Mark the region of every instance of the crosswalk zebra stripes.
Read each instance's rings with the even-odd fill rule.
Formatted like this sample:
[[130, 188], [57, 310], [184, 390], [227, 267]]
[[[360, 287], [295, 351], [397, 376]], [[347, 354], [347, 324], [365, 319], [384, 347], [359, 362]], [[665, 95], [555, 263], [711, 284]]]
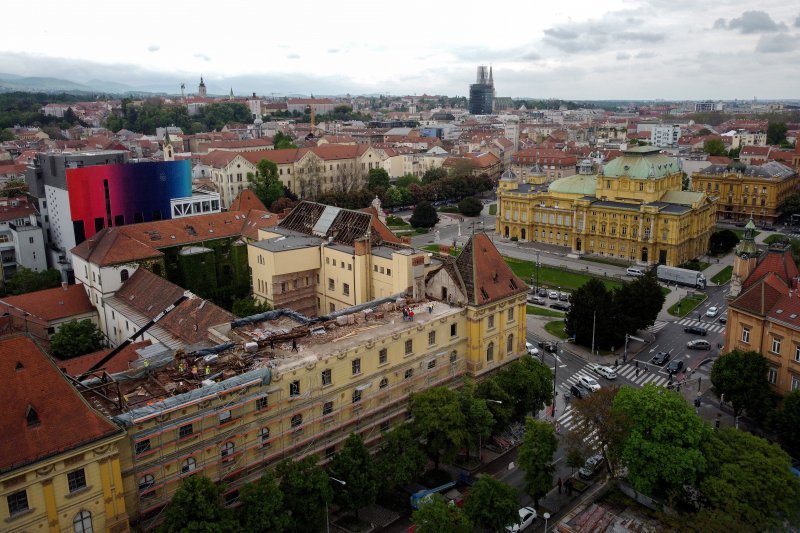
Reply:
[[688, 318], [684, 318], [676, 322], [682, 326], [698, 326], [703, 328], [713, 333], [722, 333], [725, 329], [725, 325], [717, 323], [713, 323], [705, 321], [701, 321], [694, 319]]
[[665, 327], [669, 322], [656, 320], [653, 326], [648, 327], [647, 330], [651, 333], [655, 334], [656, 333]]
[[[652, 383], [665, 386], [669, 382], [667, 378], [652, 370], [645, 372], [643, 366], [639, 370], [639, 376], [636, 375], [636, 367], [632, 364], [628, 364], [617, 367], [617, 374], [631, 382], [641, 386], [647, 383]], [[598, 381], [601, 385], [606, 384], [611, 382], [590, 371], [586, 366], [584, 368], [575, 373], [565, 380], [564, 388], [568, 390], [570, 386], [578, 382], [579, 378], [582, 376], [590, 377]]]

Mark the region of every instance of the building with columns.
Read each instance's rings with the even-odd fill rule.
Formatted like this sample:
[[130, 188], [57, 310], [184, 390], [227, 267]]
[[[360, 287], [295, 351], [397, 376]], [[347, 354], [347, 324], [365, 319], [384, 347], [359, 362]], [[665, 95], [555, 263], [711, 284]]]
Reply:
[[505, 172], [498, 185], [498, 212], [496, 220], [496, 233], [508, 239], [557, 245], [574, 254], [591, 254], [620, 259], [641, 265], [665, 264], [677, 265], [706, 253], [716, 217], [717, 197], [702, 191], [682, 191], [682, 173], [676, 159], [662, 154], [655, 147], [637, 147], [623, 152], [622, 156], [610, 161], [601, 172], [595, 174], [588, 162], [581, 163], [578, 174], [548, 182], [543, 173], [532, 173], [522, 179], [512, 172]]

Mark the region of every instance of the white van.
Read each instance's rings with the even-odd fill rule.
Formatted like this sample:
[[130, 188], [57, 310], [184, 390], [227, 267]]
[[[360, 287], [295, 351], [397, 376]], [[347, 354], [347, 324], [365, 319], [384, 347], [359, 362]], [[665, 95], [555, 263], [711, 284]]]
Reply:
[[636, 277], [644, 276], [645, 275], [643, 271], [638, 267], [628, 267], [626, 270], [626, 275]]

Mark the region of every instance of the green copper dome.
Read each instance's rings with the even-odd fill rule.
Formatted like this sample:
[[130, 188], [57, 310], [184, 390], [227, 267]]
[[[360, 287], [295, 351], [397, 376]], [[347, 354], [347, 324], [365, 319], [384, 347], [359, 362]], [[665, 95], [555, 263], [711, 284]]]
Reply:
[[549, 192], [572, 194], [577, 194], [589, 196], [594, 196], [596, 191], [596, 175], [577, 174], [570, 176], [555, 180], [548, 187]]
[[661, 154], [659, 147], [643, 146], [633, 148], [623, 151], [623, 155], [609, 162], [603, 169], [603, 176], [608, 177], [620, 177], [624, 176], [636, 179], [642, 179], [659, 178], [680, 172], [678, 161], [674, 158]]

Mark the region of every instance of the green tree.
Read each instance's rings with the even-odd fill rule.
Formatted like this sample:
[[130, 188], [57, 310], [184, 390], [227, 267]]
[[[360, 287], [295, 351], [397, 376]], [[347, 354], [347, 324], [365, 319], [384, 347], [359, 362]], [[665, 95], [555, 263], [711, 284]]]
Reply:
[[682, 172], [682, 182], [681, 190], [686, 191], [690, 190], [691, 186], [691, 181], [690, 177], [686, 172]]
[[788, 218], [795, 214], [800, 213], [800, 193], [795, 192], [785, 197], [785, 198], [781, 203], [778, 209], [781, 213], [783, 217]]
[[325, 504], [331, 502], [332, 498], [331, 482], [325, 471], [318, 465], [319, 457], [315, 455], [311, 455], [297, 461], [285, 460], [278, 464], [276, 471], [280, 481], [280, 488], [284, 498], [284, 511], [289, 517], [289, 531], [319, 531], [325, 523]]
[[248, 172], [247, 179], [250, 187], [253, 192], [262, 202], [266, 206], [271, 206], [275, 201], [284, 196], [284, 188], [278, 177], [278, 169], [276, 163], [263, 159], [257, 164], [258, 172], [254, 175]]
[[478, 382], [476, 388], [475, 395], [480, 398], [487, 400], [487, 406], [492, 415], [494, 422], [491, 434], [496, 435], [503, 432], [508, 426], [512, 418], [514, 410], [514, 403], [511, 396], [506, 392], [495, 377], [489, 377]]
[[509, 525], [516, 523], [519, 519], [517, 497], [517, 492], [515, 488], [490, 476], [482, 476], [473, 486], [464, 503], [464, 511], [469, 519], [475, 526], [491, 531], [498, 531]]
[[607, 386], [582, 399], [575, 399], [572, 403], [573, 418], [576, 422], [572, 431], [577, 436], [575, 440], [581, 443], [591, 442], [590, 449], [591, 453], [600, 453], [604, 456], [609, 473], [613, 476], [619, 476], [622, 457], [622, 452], [629, 430], [627, 421], [621, 413], [612, 409], [614, 399], [619, 391], [619, 386]]
[[785, 123], [781, 122], [769, 122], [767, 130], [767, 144], [772, 145], [780, 145], [786, 143], [788, 137], [786, 137], [788, 129]]
[[422, 177], [422, 183], [425, 184], [431, 183], [438, 180], [446, 178], [448, 175], [447, 170], [441, 167], [426, 170]]
[[410, 400], [410, 412], [413, 418], [413, 425], [415, 434], [423, 438], [425, 452], [434, 462], [437, 470], [441, 458], [451, 459], [464, 444], [467, 438], [465, 417], [461, 409], [458, 393], [445, 387], [435, 387], [424, 391], [412, 394]]
[[422, 201], [417, 204], [409, 222], [415, 228], [430, 228], [434, 226], [439, 222], [439, 218], [435, 208], [428, 201]]
[[369, 451], [364, 444], [362, 438], [357, 433], [351, 433], [340, 450], [334, 456], [329, 466], [330, 474], [347, 483], [333, 491], [335, 501], [344, 511], [354, 513], [357, 519], [359, 509], [374, 503], [379, 487], [376, 465]]
[[622, 449], [622, 459], [628, 470], [628, 478], [635, 489], [649, 495], [664, 495], [674, 498], [679, 494], [685, 484], [695, 485], [707, 468], [706, 460], [699, 447], [710, 437], [711, 429], [695, 413], [685, 400], [678, 394], [647, 383], [642, 389], [622, 387], [614, 399], [612, 410], [629, 424], [629, 432]]
[[0, 130], [0, 142], [9, 141], [13, 140], [14, 139], [14, 135], [12, 130], [7, 128], [3, 128], [1, 129]]
[[795, 390], [784, 397], [778, 409], [775, 413], [775, 420], [774, 425], [778, 433], [785, 448], [795, 456], [800, 455], [800, 390]]
[[704, 136], [712, 134], [712, 131], [707, 128], [701, 128], [697, 133], [697, 135], [702, 136]]
[[25, 195], [28, 191], [28, 187], [26, 181], [23, 179], [11, 179], [6, 182], [3, 187], [0, 191], [0, 197], [14, 197], [21, 196]]
[[701, 492], [711, 507], [734, 519], [737, 525], [736, 531], [783, 531], [787, 522], [794, 526], [800, 525], [800, 482], [790, 471], [790, 457], [779, 447], [749, 433], [730, 428], [720, 430], [704, 443], [703, 451], [708, 462], [708, 474], [699, 486]]
[[268, 303], [256, 301], [251, 295], [245, 298], [238, 298], [233, 301], [232, 309], [232, 313], [238, 317], [245, 317], [250, 316], [268, 311], [269, 311], [273, 308]]
[[718, 139], [710, 139], [705, 141], [703, 147], [703, 151], [708, 154], [714, 156], [723, 156], [727, 155], [727, 151], [724, 144], [722, 140]]
[[186, 532], [223, 533], [237, 530], [236, 520], [231, 510], [223, 506], [221, 499], [221, 489], [207, 477], [194, 475], [184, 478], [164, 512], [164, 521], [158, 528], [159, 533], [182, 533]]
[[618, 312], [611, 293], [599, 279], [592, 278], [572, 293], [570, 309], [567, 313], [565, 330], [569, 336], [574, 337], [577, 343], [586, 346], [592, 346], [593, 342], [595, 347], [610, 348], [618, 337], [618, 333], [614, 333], [618, 324]]
[[741, 147], [737, 148], [732, 148], [727, 154], [729, 158], [734, 159], [734, 160], [739, 158], [741, 150]]
[[387, 189], [390, 184], [390, 180], [388, 172], [382, 168], [374, 168], [369, 170], [367, 181], [367, 190], [374, 191], [379, 188]]
[[568, 448], [565, 455], [566, 465], [572, 469], [573, 475], [575, 470], [581, 467], [585, 464], [586, 455], [580, 447], [574, 446]]
[[759, 352], [734, 350], [717, 358], [712, 367], [710, 379], [716, 396], [720, 397], [724, 394], [724, 400], [732, 405], [735, 416], [740, 416], [745, 409], [751, 417], [761, 417], [769, 403], [770, 393], [770, 387], [767, 380], [768, 366], [766, 359]]
[[100, 350], [104, 347], [104, 342], [105, 338], [103, 334], [98, 328], [95, 323], [88, 319], [79, 321], [72, 320], [62, 325], [56, 333], [51, 337], [51, 347], [53, 354], [60, 359], [68, 359]]
[[262, 476], [258, 481], [245, 485], [240, 492], [240, 498], [241, 505], [237, 511], [240, 526], [242, 531], [261, 533], [280, 533], [286, 530], [289, 523], [289, 518], [283, 511], [283, 495], [271, 470], [265, 470]]
[[552, 463], [553, 457], [558, 447], [558, 440], [555, 435], [551, 424], [528, 417], [526, 421], [526, 431], [519, 450], [518, 463], [521, 469], [525, 471], [525, 490], [534, 499], [535, 508], [539, 508], [539, 500], [552, 488], [554, 467]]
[[471, 533], [473, 528], [464, 512], [457, 506], [445, 502], [443, 498], [438, 498], [434, 497], [424, 502], [419, 509], [413, 512], [412, 517], [412, 521], [415, 525], [415, 533]]
[[516, 360], [507, 365], [496, 374], [496, 380], [500, 386], [510, 398], [510, 402], [513, 406], [512, 419], [522, 421], [530, 413], [535, 415], [547, 405], [551, 403], [553, 398], [553, 376], [549, 368], [538, 360], [530, 357], [525, 357]]
[[481, 201], [477, 198], [473, 196], [469, 196], [462, 199], [458, 204], [458, 209], [460, 213], [464, 215], [469, 217], [473, 217], [479, 215], [483, 209], [483, 205]]
[[723, 254], [727, 253], [737, 245], [740, 239], [734, 232], [728, 229], [716, 231], [710, 236], [709, 248], [712, 253], [717, 254]]
[[[397, 179], [395, 183], [398, 187], [402, 188], [406, 188], [412, 184], [420, 185], [421, 183], [419, 178], [411, 174], [407, 174], [402, 176]], [[446, 177], [446, 172], [444, 172], [444, 173]], [[430, 172], [429, 170], [425, 173]]]
[[295, 149], [298, 147], [293, 142], [293, 140], [290, 136], [278, 131], [274, 137], [273, 142], [273, 146], [275, 150], [284, 149]]
[[470, 176], [475, 169], [475, 163], [471, 160], [467, 158], [459, 158], [451, 168], [449, 174], [451, 176]]
[[462, 412], [464, 416], [466, 424], [466, 435], [467, 455], [469, 456], [471, 445], [478, 447], [478, 455], [480, 459], [480, 444], [482, 440], [488, 438], [491, 434], [492, 429], [494, 425], [494, 419], [486, 400], [476, 396], [476, 387], [474, 381], [467, 379], [459, 392], [459, 398]]
[[384, 434], [376, 458], [376, 466], [383, 492], [389, 492], [416, 479], [423, 474], [428, 459], [419, 442], [415, 436], [409, 423], [403, 423], [396, 426], [390, 431]]
[[610, 340], [611, 346], [621, 346], [624, 341], [624, 334], [635, 334], [636, 331], [644, 329], [653, 325], [659, 314], [665, 301], [665, 296], [658, 282], [654, 272], [650, 271], [644, 276], [638, 277], [631, 281], [625, 283], [613, 292], [613, 308], [617, 310], [618, 321], [615, 330], [616, 334], [612, 336]]
[[25, 267], [19, 266], [13, 276], [6, 281], [6, 291], [10, 294], [17, 295], [57, 287], [61, 284], [61, 274], [56, 269], [51, 269], [41, 272], [37, 272]]

